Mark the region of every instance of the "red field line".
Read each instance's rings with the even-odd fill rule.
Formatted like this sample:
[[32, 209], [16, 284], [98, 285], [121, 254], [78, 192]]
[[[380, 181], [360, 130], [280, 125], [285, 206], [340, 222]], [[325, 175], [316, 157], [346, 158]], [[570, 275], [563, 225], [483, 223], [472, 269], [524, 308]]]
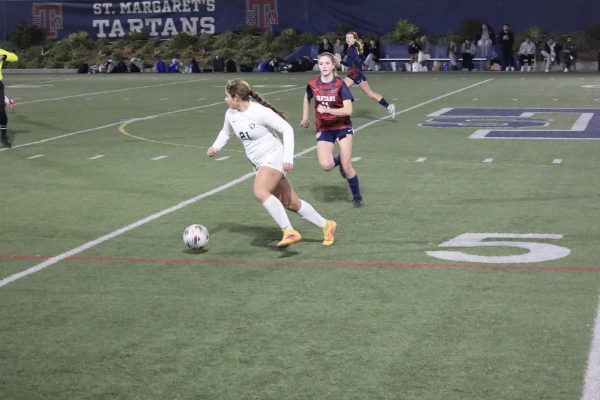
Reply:
[[[338, 266], [361, 267], [385, 267], [408, 268], [440, 268], [463, 269], [489, 269], [512, 270], [533, 270], [556, 271], [600, 271], [600, 266], [596, 267], [543, 266], [527, 265], [490, 265], [468, 264], [424, 263], [395, 263], [373, 262], [329, 261], [271, 261], [249, 260], [217, 260], [195, 259], [171, 259], [149, 258], [127, 257], [94, 257], [75, 256], [67, 258], [68, 260], [87, 261], [113, 262], [163, 264], [193, 264], [216, 265], [277, 265], [300, 266]], [[30, 255], [0, 255], [0, 259], [26, 259], [45, 260], [51, 258], [50, 256]]]

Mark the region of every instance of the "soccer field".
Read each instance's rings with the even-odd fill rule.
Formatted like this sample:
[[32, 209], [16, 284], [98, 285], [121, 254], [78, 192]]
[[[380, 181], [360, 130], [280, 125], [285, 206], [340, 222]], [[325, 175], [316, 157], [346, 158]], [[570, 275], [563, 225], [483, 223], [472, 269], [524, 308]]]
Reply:
[[[352, 209], [349, 187], [337, 171], [322, 172], [316, 159], [314, 129], [299, 128], [303, 94], [311, 73], [54, 75], [5, 73], [6, 95], [15, 99], [16, 113], [9, 113], [9, 135], [14, 148], [0, 150], [0, 399], [406, 399], [410, 400], [541, 399], [600, 399], [599, 243], [600, 229], [600, 74], [474, 73], [373, 73], [367, 76], [372, 88], [396, 105], [396, 119], [354, 87], [354, 158], [365, 201], [363, 208]], [[286, 111], [295, 130], [295, 167], [288, 176], [300, 196], [339, 226], [334, 247], [322, 247], [322, 232], [292, 213], [290, 219], [304, 240], [283, 250], [276, 247], [282, 233], [252, 194], [253, 175], [240, 143], [235, 138], [212, 160], [205, 155], [223, 124], [225, 82], [235, 76], [245, 79], [279, 110]], [[205, 250], [187, 250], [181, 240], [184, 228], [193, 223], [205, 224], [211, 235]]]

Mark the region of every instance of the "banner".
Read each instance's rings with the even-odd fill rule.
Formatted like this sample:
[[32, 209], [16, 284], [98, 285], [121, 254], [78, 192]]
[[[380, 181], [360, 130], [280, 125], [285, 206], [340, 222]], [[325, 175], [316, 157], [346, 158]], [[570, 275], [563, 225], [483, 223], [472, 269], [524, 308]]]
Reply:
[[396, 0], [369, 1], [359, 0], [298, 0], [294, 1], [272, 0], [174, 0], [106, 1], [72, 0], [56, 1], [0, 0], [0, 40], [5, 40], [18, 22], [32, 23], [42, 27], [49, 39], [60, 39], [74, 32], [87, 31], [91, 37], [117, 40], [130, 32], [147, 31], [151, 37], [170, 38], [181, 32], [188, 32], [197, 36], [203, 33], [214, 34], [236, 30], [246, 26], [256, 26], [262, 31], [278, 32], [286, 28], [291, 28], [299, 32], [309, 31], [318, 34], [335, 31], [341, 23], [359, 32], [370, 32], [381, 35], [392, 30], [394, 23], [404, 18], [418, 26], [423, 34], [442, 34], [458, 30], [466, 19], [485, 21], [497, 32], [505, 21], [517, 32], [535, 25], [548, 32], [568, 32], [580, 30], [599, 23], [600, 0], [571, 0], [567, 7], [563, 1], [549, 0], [531, 0], [524, 9], [522, 0], [507, 0], [495, 2], [483, 2], [475, 0], [465, 0], [458, 3], [454, 0], [448, 0], [400, 2]]

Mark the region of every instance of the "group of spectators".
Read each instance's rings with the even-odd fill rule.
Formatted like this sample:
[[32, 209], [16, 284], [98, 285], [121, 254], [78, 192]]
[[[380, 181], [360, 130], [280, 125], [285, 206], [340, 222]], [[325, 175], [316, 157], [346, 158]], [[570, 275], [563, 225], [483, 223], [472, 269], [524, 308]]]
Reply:
[[[370, 39], [367, 43], [363, 42], [362, 38], [358, 38], [359, 45], [363, 50], [364, 64], [366, 71], [374, 71], [379, 69], [379, 65], [377, 62], [381, 58], [379, 42], [374, 39]], [[335, 43], [331, 44], [328, 38], [323, 38], [319, 45], [318, 54], [326, 52], [332, 53], [339, 60], [343, 59], [347, 50], [347, 43], [343, 42], [340, 38], [336, 39]], [[340, 68], [345, 68], [342, 64]]]
[[[448, 68], [455, 71], [460, 69], [471, 71], [475, 69], [474, 60], [478, 55], [485, 60], [485, 69], [496, 70], [514, 71], [518, 69], [524, 72], [534, 70], [537, 51], [536, 45], [531, 36], [526, 36], [515, 54], [515, 37], [508, 23], [504, 23], [497, 35], [488, 24], [482, 23], [475, 39], [467, 38], [459, 45], [454, 41], [450, 41], [447, 48]], [[548, 73], [552, 66], [560, 66], [562, 60], [564, 72], [568, 72], [574, 68], [577, 50], [573, 37], [567, 36], [562, 46], [555, 42], [554, 38], [549, 37], [540, 49], [540, 53], [544, 60], [543, 70]], [[409, 68], [413, 71], [420, 71], [427, 70], [427, 62], [431, 57], [431, 45], [426, 36], [411, 38], [408, 45], [408, 53], [410, 60]], [[378, 62], [381, 57], [379, 44], [377, 40], [371, 39], [366, 43], [362, 44], [364, 50], [363, 54], [365, 70], [371, 71], [380, 69]], [[339, 59], [343, 59], [346, 51], [346, 44], [339, 38], [332, 45], [328, 38], [323, 38], [319, 46], [319, 53], [329, 52], [335, 55]]]
[[[490, 53], [493, 45], [498, 43], [500, 50], [499, 59], [501, 68], [506, 71], [513, 71], [517, 68], [514, 50], [515, 39], [509, 24], [504, 23], [498, 35], [494, 35], [493, 31], [487, 24], [483, 23], [480, 28], [477, 38], [477, 45], [480, 47], [482, 56], [493, 63]], [[555, 42], [553, 37], [548, 38], [540, 52], [544, 59], [544, 71], [548, 72], [553, 65], [560, 65], [561, 54], [563, 56], [564, 68], [564, 72], [569, 72], [574, 66], [577, 49], [572, 36], [567, 36], [565, 43], [561, 46]], [[521, 71], [533, 71], [536, 53], [536, 45], [530, 36], [525, 36], [524, 40], [519, 46], [517, 54]]]

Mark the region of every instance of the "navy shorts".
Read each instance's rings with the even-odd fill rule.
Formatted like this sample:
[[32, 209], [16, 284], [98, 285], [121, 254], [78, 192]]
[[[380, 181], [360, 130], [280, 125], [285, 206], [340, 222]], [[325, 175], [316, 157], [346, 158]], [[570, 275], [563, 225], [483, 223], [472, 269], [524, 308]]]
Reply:
[[348, 77], [353, 80], [354, 84], [358, 85], [362, 82], [367, 80], [366, 76], [362, 73], [359, 73], [357, 78], [356, 79], [352, 79], [349, 74]]
[[344, 138], [348, 135], [350, 135], [354, 133], [352, 128], [342, 128], [344, 129], [329, 130], [317, 132], [316, 137], [317, 141], [325, 141], [335, 143], [336, 139], [340, 140]]

